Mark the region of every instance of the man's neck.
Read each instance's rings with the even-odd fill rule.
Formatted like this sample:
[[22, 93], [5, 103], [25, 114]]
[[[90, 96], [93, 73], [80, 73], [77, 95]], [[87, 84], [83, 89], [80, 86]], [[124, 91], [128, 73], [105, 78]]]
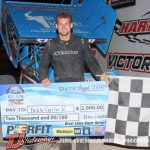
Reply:
[[69, 41], [71, 39], [71, 35], [63, 36], [59, 35], [59, 39], [63, 41]]

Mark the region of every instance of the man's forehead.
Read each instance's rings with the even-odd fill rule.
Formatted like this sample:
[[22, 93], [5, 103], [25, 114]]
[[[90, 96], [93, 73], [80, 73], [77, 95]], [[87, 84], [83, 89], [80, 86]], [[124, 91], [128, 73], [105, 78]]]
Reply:
[[67, 23], [70, 22], [71, 24], [70, 18], [59, 18], [58, 21], [58, 23], [62, 22], [60, 23], [67, 22]]

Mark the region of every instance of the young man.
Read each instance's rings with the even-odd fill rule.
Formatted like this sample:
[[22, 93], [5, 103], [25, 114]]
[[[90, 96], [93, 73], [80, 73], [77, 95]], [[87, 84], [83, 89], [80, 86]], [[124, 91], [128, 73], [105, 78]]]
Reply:
[[57, 37], [48, 42], [44, 50], [39, 72], [41, 81], [44, 85], [48, 86], [50, 85], [50, 81], [48, 77], [48, 73], [49, 65], [53, 66], [54, 72], [55, 82], [71, 82], [84, 81], [84, 70], [85, 62], [88, 67], [93, 75], [96, 79], [97, 80], [103, 80], [109, 83], [110, 81], [109, 77], [108, 77], [104, 74], [102, 74], [102, 71], [96, 59], [92, 55], [90, 47], [87, 41], [87, 40], [84, 39], [80, 37], [74, 36], [72, 33], [73, 24], [72, 21], [72, 17], [67, 13], [61, 13], [57, 15], [56, 22], [56, 28], [58, 33]]
[[[104, 74], [102, 74], [102, 71], [97, 61], [93, 55], [92, 55], [90, 47], [87, 41], [87, 40], [72, 34], [73, 23], [72, 22], [72, 17], [67, 13], [61, 13], [57, 15], [56, 22], [56, 27], [58, 35], [57, 37], [48, 42], [43, 52], [42, 60], [40, 64], [40, 69], [39, 71], [41, 83], [46, 86], [49, 86], [51, 81], [49, 80], [48, 75], [48, 70], [50, 65], [52, 66], [54, 70], [54, 74], [55, 82], [73, 82], [84, 81], [85, 62], [88, 67], [93, 75], [96, 79], [97, 80], [102, 80], [107, 82], [108, 84], [111, 80]], [[77, 144], [77, 149], [83, 150], [88, 150], [88, 144]], [[72, 147], [68, 145], [70, 148], [66, 148], [66, 144], [60, 146], [60, 149], [66, 149], [70, 150], [71, 148]]]

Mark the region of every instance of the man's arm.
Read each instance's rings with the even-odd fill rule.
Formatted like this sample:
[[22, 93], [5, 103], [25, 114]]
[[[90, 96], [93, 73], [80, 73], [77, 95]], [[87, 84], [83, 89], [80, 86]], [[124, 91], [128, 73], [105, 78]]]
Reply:
[[106, 83], [110, 83], [110, 78], [104, 74], [98, 62], [94, 56], [92, 55], [92, 51], [88, 42], [86, 41], [88, 40], [84, 40], [84, 43], [81, 44], [83, 44], [84, 56], [85, 61], [92, 74], [93, 74], [96, 80], [102, 80], [106, 82]]
[[49, 41], [45, 46], [43, 50], [43, 53], [42, 58], [40, 63], [39, 72], [40, 80], [42, 84], [46, 85], [50, 85], [50, 80], [48, 78], [48, 73], [49, 67], [51, 60], [50, 48]]
[[92, 55], [92, 51], [88, 42], [86, 42], [88, 41], [84, 39], [84, 43], [82, 43], [82, 45], [84, 53], [84, 58], [85, 62], [90, 70], [91, 72], [98, 81], [99, 79], [99, 78], [95, 76], [98, 74], [100, 75], [103, 74], [102, 70], [98, 62], [94, 56]]

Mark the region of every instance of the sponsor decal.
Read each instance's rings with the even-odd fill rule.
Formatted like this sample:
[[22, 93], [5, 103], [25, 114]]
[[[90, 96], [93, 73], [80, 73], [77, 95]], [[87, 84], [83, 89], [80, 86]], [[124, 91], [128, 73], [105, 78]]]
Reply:
[[50, 133], [50, 129], [51, 125], [33, 125], [19, 124], [15, 124], [17, 125], [7, 126], [7, 135], [14, 134], [18, 134], [25, 133], [28, 137], [28, 133], [30, 135], [48, 135]]
[[53, 135], [56, 136], [64, 136], [69, 135], [67, 136], [71, 135], [74, 135], [75, 133], [74, 132], [74, 128], [53, 128]]
[[105, 129], [106, 131], [105, 126], [97, 126], [93, 129], [92, 133], [93, 131], [93, 134], [97, 135], [98, 134], [105, 134]]
[[128, 40], [130, 42], [135, 43], [139, 43], [147, 45], [150, 45], [150, 42], [149, 38], [145, 38], [146, 36], [144, 35], [149, 35], [150, 33], [150, 12], [148, 12], [143, 15], [142, 15], [141, 19], [134, 20], [130, 20], [126, 21], [123, 22], [118, 19], [116, 22], [115, 29], [114, 27], [115, 33], [119, 36], [125, 36]]
[[[50, 132], [50, 126], [52, 125], [31, 125], [21, 124], [17, 124], [19, 125], [12, 126], [8, 126], [7, 129], [7, 137], [8, 141], [6, 147], [6, 149], [17, 149], [21, 147], [23, 145], [27, 145], [31, 146], [33, 144], [39, 144], [39, 143], [41, 144], [47, 142], [49, 142], [50, 145], [55, 142], [56, 142], [54, 138], [53, 137], [51, 138], [47, 136], [43, 136], [46, 135]], [[25, 136], [30, 133], [34, 134], [32, 135], [34, 136], [30, 137]], [[38, 136], [40, 131], [41, 134], [42, 132], [42, 136]], [[36, 134], [36, 138], [35, 136]]]
[[78, 53], [78, 51], [57, 51], [52, 54], [56, 56], [65, 55], [77, 55]]
[[122, 24], [119, 31], [120, 31], [119, 34], [120, 35], [124, 35], [129, 34], [127, 35], [138, 34], [149, 34], [150, 32], [150, 18], [148, 19], [144, 19], [134, 20], [122, 22]]
[[81, 133], [81, 128], [74, 128], [74, 134], [80, 135]]
[[9, 103], [9, 106], [16, 105], [22, 105], [24, 101], [24, 93], [25, 93], [22, 87], [17, 85], [16, 85], [9, 87], [6, 93], [7, 94], [7, 98]]
[[50, 28], [50, 27], [45, 18], [43, 17], [45, 16], [35, 16], [31, 15], [32, 11], [28, 11], [30, 12], [25, 13], [25, 16], [27, 20], [35, 21], [40, 24], [44, 26], [46, 28]]
[[113, 69], [128, 71], [137, 72], [150, 73], [150, 54], [142, 53], [111, 53], [109, 52], [107, 56], [107, 68], [110, 69], [115, 68]]
[[111, 6], [112, 8], [116, 9], [125, 7], [132, 6], [136, 4], [136, 0], [107, 0], [107, 1]]
[[18, 51], [19, 42], [16, 34], [15, 25], [13, 23], [9, 23], [9, 25], [7, 22], [8, 39], [9, 45], [10, 50], [12, 54], [12, 56], [16, 61], [17, 57]]
[[89, 135], [90, 133], [90, 127], [83, 127], [83, 135]]

